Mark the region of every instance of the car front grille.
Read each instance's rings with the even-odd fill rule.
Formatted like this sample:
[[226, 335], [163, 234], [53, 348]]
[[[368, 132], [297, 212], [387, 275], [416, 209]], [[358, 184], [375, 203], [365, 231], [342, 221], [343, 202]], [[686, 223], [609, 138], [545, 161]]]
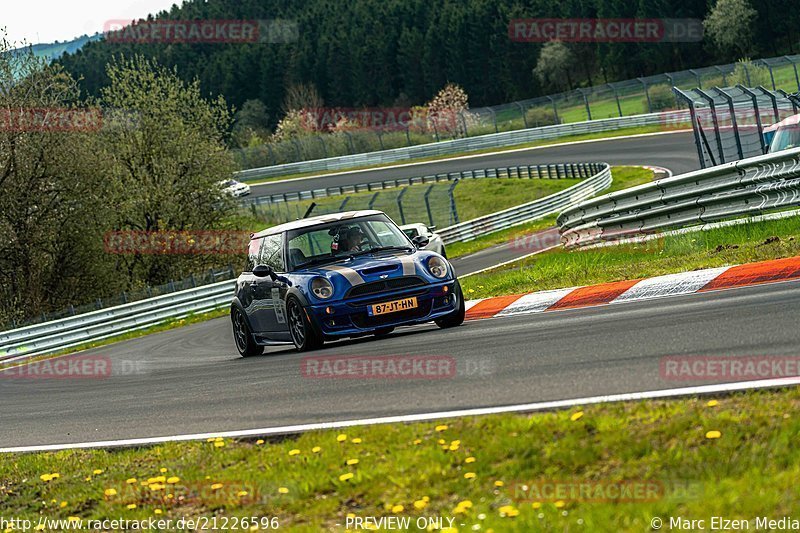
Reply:
[[417, 276], [405, 276], [366, 283], [352, 288], [347, 292], [345, 298], [355, 298], [383, 292], [421, 286], [425, 285], [425, 281]]

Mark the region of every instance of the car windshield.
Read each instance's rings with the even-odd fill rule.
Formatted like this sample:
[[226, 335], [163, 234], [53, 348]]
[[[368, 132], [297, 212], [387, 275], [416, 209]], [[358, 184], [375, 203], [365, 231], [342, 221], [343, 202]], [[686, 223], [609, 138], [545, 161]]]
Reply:
[[345, 220], [289, 231], [287, 237], [288, 245], [289, 271], [304, 267], [333, 261], [344, 260], [353, 256], [395, 249], [413, 249], [412, 245], [404, 233], [390, 220], [383, 214]]
[[770, 146], [769, 152], [776, 152], [793, 148], [800, 146], [800, 125], [793, 125], [780, 127], [775, 134]]

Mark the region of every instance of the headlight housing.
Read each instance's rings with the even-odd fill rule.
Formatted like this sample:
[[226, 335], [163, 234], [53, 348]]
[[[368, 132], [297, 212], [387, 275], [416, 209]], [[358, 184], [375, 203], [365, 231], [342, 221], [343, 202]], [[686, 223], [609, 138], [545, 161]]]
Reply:
[[323, 299], [328, 299], [332, 297], [334, 292], [332, 284], [324, 277], [315, 277], [311, 282], [311, 290], [314, 295], [318, 298]]
[[427, 269], [435, 278], [442, 279], [446, 277], [448, 272], [447, 264], [445, 260], [437, 256], [431, 256], [427, 262]]

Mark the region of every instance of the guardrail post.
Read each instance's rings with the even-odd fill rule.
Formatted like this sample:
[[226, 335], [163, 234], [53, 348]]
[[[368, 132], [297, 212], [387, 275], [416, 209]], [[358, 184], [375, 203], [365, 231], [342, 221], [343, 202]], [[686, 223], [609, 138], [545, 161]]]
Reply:
[[458, 185], [459, 181], [460, 180], [456, 179], [449, 188], [448, 192], [450, 203], [450, 207], [451, 221], [455, 224], [459, 224], [459, 219], [456, 206], [456, 203], [453, 192], [455, 187]]
[[758, 105], [757, 95], [748, 88], [738, 83], [736, 87], [740, 89], [745, 94], [750, 95], [756, 120], [759, 141], [762, 153], [766, 153], [766, 147], [763, 134], [763, 126], [761, 121], [760, 112]]
[[398, 195], [396, 200], [399, 211], [400, 216], [401, 224], [406, 224], [404, 212], [403, 210], [402, 199], [405, 193], [408, 189], [408, 187], [403, 187]]
[[780, 118], [779, 111], [777, 103], [777, 97], [761, 85], [756, 88], [771, 100], [773, 109], [775, 122], [779, 122]]
[[435, 184], [431, 184], [427, 189], [424, 195], [424, 200], [431, 227], [435, 225], [430, 204], [429, 200], [429, 196]]
[[373, 209], [373, 206], [377, 198], [380, 193], [380, 191], [376, 192], [375, 192], [373, 196], [371, 198], [368, 204], [368, 209]]
[[718, 87], [713, 89], [728, 103], [729, 111], [731, 115], [731, 121], [734, 133], [739, 159], [743, 159], [744, 157], [741, 141], [739, 134], [738, 126], [735, 114], [735, 109], [732, 97], [724, 91]]
[[637, 78], [637, 79], [643, 86], [648, 108], [648, 113], [652, 113], [652, 106], [651, 102], [646, 81], [642, 78]]
[[721, 138], [718, 120], [714, 101], [712, 97], [699, 88], [694, 91], [708, 102], [712, 117], [716, 140], [717, 147], [719, 152], [720, 163], [726, 163], [723, 147], [721, 142]]

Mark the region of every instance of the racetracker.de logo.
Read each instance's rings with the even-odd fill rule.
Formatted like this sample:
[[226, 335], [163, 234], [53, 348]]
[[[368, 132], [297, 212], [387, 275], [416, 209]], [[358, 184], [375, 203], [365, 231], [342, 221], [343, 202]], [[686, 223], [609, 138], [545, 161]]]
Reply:
[[93, 132], [101, 129], [103, 116], [101, 110], [96, 108], [82, 109], [58, 108], [0, 108], [0, 131], [29, 133], [56, 132]]
[[451, 356], [422, 356], [390, 355], [388, 356], [322, 356], [304, 357], [301, 361], [301, 374], [304, 378], [325, 379], [426, 379], [430, 380], [452, 378], [457, 374], [457, 367], [455, 358]]
[[694, 42], [701, 41], [703, 37], [703, 28], [702, 21], [695, 19], [629, 19], [617, 18], [603, 19], [585, 18], [575, 19], [530, 18], [511, 20], [508, 27], [508, 33], [510, 40], [518, 42], [546, 42], [555, 40], [565, 42], [643, 42], [647, 43], [670, 42]]
[[652, 502], [660, 500], [665, 497], [665, 486], [663, 482], [656, 480], [535, 480], [531, 481], [514, 483], [511, 487], [511, 497], [517, 501], [526, 502], [547, 502], [564, 501], [631, 503], [636, 502]]
[[800, 356], [667, 356], [660, 359], [660, 375], [662, 379], [676, 381], [730, 381], [793, 378], [800, 376]]
[[75, 355], [29, 362], [0, 370], [0, 379], [26, 379], [39, 380], [62, 379], [105, 379], [112, 375], [112, 363], [109, 357], [96, 355]]
[[108, 42], [142, 44], [160, 44], [183, 43], [189, 44], [206, 43], [288, 43], [297, 41], [299, 33], [296, 21], [281, 19], [257, 20], [243, 20], [155, 20], [151, 21], [109, 20], [104, 25], [104, 37]]
[[122, 255], [138, 254], [147, 255], [187, 255], [210, 254], [240, 254], [249, 247], [251, 233], [243, 231], [209, 230], [192, 230], [188, 231], [115, 231], [107, 232], [104, 236], [104, 248], [107, 253]]

